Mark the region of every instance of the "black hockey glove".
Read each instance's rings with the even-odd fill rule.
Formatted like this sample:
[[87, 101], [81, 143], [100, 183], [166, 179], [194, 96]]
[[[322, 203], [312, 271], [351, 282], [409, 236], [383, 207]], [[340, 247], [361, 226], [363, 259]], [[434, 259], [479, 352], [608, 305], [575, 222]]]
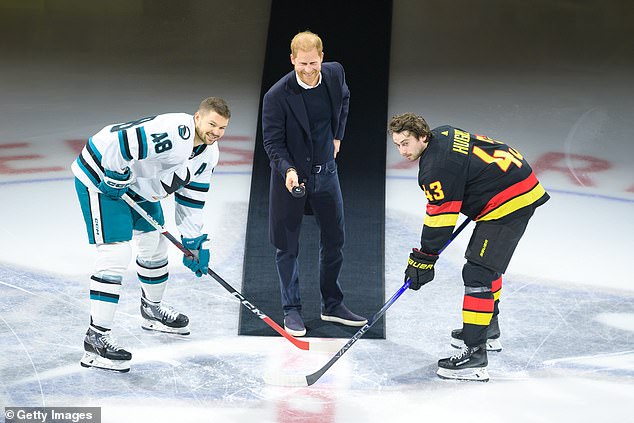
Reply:
[[405, 281], [410, 278], [411, 282], [409, 288], [413, 290], [417, 290], [425, 284], [433, 280], [434, 276], [434, 265], [438, 258], [438, 255], [434, 255], [425, 253], [416, 248], [414, 248], [409, 256], [408, 265], [405, 271]]

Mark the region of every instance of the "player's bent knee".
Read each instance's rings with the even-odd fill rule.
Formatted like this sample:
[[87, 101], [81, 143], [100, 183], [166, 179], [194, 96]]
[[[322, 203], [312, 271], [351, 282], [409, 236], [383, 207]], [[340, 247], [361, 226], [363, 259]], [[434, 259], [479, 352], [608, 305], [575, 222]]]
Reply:
[[132, 254], [132, 250], [129, 241], [124, 242], [110, 243], [97, 245], [97, 258], [96, 262], [95, 275], [110, 275], [110, 276], [122, 278], [130, 262]]
[[463, 267], [462, 274], [465, 287], [471, 287], [488, 286], [490, 289], [492, 281], [498, 277], [499, 273], [480, 265], [467, 261]]
[[150, 263], [160, 263], [167, 260], [168, 254], [168, 244], [164, 237], [157, 231], [153, 231], [149, 232], [141, 232], [136, 234], [138, 252], [137, 260]]

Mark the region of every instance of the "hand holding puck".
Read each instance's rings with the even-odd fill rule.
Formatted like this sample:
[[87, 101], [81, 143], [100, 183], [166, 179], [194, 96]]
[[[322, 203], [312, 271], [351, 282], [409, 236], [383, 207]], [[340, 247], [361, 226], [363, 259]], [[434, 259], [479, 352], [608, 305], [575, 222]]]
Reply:
[[296, 198], [300, 198], [304, 196], [305, 194], [305, 188], [303, 185], [300, 185], [293, 187], [291, 192], [292, 196]]

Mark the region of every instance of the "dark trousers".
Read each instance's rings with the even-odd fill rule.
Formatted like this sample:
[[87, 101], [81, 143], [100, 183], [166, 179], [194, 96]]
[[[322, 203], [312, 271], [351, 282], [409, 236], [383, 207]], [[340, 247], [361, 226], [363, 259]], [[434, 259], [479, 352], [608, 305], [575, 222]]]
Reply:
[[[319, 274], [322, 311], [327, 312], [343, 301], [343, 293], [339, 284], [338, 279], [343, 262], [343, 249], [345, 238], [345, 226], [342, 196], [337, 171], [336, 163], [332, 161], [321, 167], [313, 169], [319, 173], [313, 173], [306, 183], [306, 196], [320, 230], [320, 243]], [[285, 313], [291, 309], [301, 310], [301, 300], [299, 282], [299, 265], [298, 261], [299, 247], [293, 250], [276, 249], [276, 262], [280, 283], [281, 295], [283, 308]]]

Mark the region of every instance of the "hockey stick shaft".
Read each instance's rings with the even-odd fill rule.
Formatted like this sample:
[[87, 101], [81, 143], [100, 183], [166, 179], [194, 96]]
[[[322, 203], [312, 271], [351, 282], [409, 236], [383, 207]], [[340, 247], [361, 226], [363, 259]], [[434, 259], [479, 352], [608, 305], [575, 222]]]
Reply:
[[[327, 344], [322, 345], [311, 342], [300, 340], [289, 334], [274, 321], [245, 298], [240, 292], [235, 289], [214, 271], [208, 268], [208, 274], [212, 277], [232, 295], [238, 299], [242, 305], [262, 320], [274, 330], [302, 350], [310, 350], [333, 351]], [[127, 194], [124, 194], [121, 198], [135, 211], [164, 236], [182, 252], [187, 256], [191, 258], [196, 258], [194, 254], [172, 235]]]
[[[338, 361], [348, 349], [370, 329], [385, 313], [389, 308], [403, 293], [409, 286], [412, 280], [408, 279], [398, 290], [364, 326], [358, 330], [348, 342], [321, 368], [317, 371], [309, 375], [303, 376], [292, 376], [276, 375], [264, 379], [268, 382], [275, 385], [292, 386], [309, 386], [313, 384], [326, 373], [328, 369]], [[450, 245], [457, 236], [469, 223], [471, 219], [466, 219], [452, 234], [450, 238], [443, 247], [439, 250], [439, 254]]]

